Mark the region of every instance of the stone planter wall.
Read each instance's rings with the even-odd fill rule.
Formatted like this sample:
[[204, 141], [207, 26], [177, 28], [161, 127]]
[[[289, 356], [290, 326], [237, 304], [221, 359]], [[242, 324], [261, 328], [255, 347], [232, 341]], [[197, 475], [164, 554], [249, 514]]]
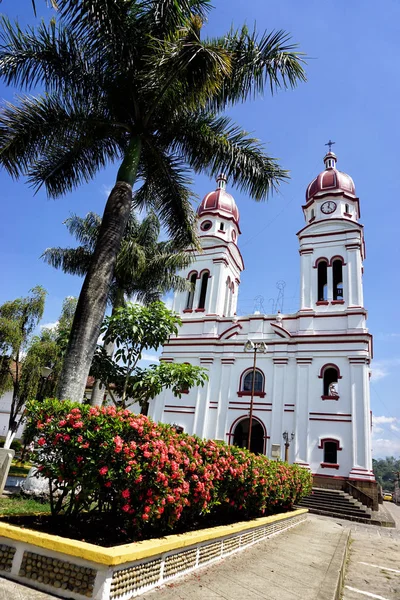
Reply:
[[0, 575], [65, 598], [101, 600], [128, 600], [164, 583], [219, 560], [299, 524], [307, 519], [307, 510], [301, 509], [292, 512], [209, 529], [108, 548], [103, 548], [90, 544], [45, 534], [0, 523]]

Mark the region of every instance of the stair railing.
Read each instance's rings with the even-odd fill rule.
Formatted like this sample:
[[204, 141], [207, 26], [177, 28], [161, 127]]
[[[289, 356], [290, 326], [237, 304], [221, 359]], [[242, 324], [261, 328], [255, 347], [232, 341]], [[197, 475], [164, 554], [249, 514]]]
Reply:
[[370, 496], [364, 492], [348, 481], [345, 481], [345, 485], [344, 487], [346, 492], [353, 496], [357, 500], [368, 507], [373, 509], [374, 505], [374, 499]]

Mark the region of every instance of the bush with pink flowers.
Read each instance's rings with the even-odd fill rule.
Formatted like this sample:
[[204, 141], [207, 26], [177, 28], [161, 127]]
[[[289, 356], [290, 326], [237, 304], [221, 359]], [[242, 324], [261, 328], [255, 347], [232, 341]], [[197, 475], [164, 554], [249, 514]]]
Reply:
[[300, 467], [270, 460], [262, 455], [255, 455], [245, 450], [210, 440], [206, 441], [190, 435], [177, 433], [171, 426], [155, 423], [145, 416], [110, 407], [99, 408], [48, 399], [42, 402], [32, 401], [27, 408], [27, 439], [35, 440], [38, 448], [35, 458], [41, 474], [50, 480], [52, 512], [54, 516], [62, 514], [74, 520], [80, 512], [94, 513], [105, 518], [118, 517], [132, 536], [162, 533], [197, 523], [207, 514], [215, 522], [239, 520], [287, 510], [311, 489], [311, 475]]

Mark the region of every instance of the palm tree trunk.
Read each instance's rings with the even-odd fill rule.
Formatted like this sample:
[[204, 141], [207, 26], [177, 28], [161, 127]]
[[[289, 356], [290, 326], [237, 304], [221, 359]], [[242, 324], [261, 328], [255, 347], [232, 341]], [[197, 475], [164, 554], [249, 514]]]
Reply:
[[131, 140], [118, 173], [116, 183], [107, 201], [93, 257], [80, 294], [70, 335], [69, 342], [60, 377], [58, 396], [62, 400], [67, 399], [82, 403], [88, 375], [99, 335], [106, 308], [108, 291], [112, 280], [117, 256], [129, 216], [132, 198], [132, 189], [136, 176], [141, 150], [141, 142], [139, 136], [134, 136]]
[[[91, 406], [101, 406], [104, 400], [105, 388], [101, 383], [100, 380], [95, 380], [93, 386], [90, 402]], [[116, 296], [113, 305], [112, 311], [112, 315], [114, 315], [117, 309], [124, 306], [125, 302], [124, 291], [119, 287], [116, 292]], [[105, 349], [107, 354], [110, 358], [114, 355], [115, 342], [109, 342]]]

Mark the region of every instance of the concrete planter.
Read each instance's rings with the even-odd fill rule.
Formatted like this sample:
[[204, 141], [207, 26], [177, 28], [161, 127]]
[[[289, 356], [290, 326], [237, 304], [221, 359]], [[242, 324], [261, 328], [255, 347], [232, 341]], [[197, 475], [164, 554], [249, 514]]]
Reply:
[[291, 512], [209, 529], [108, 548], [103, 548], [87, 543], [59, 537], [0, 523], [0, 575], [65, 598], [101, 600], [127, 600], [171, 580], [240, 551], [256, 543], [299, 524], [307, 519], [307, 509], [300, 509]]

